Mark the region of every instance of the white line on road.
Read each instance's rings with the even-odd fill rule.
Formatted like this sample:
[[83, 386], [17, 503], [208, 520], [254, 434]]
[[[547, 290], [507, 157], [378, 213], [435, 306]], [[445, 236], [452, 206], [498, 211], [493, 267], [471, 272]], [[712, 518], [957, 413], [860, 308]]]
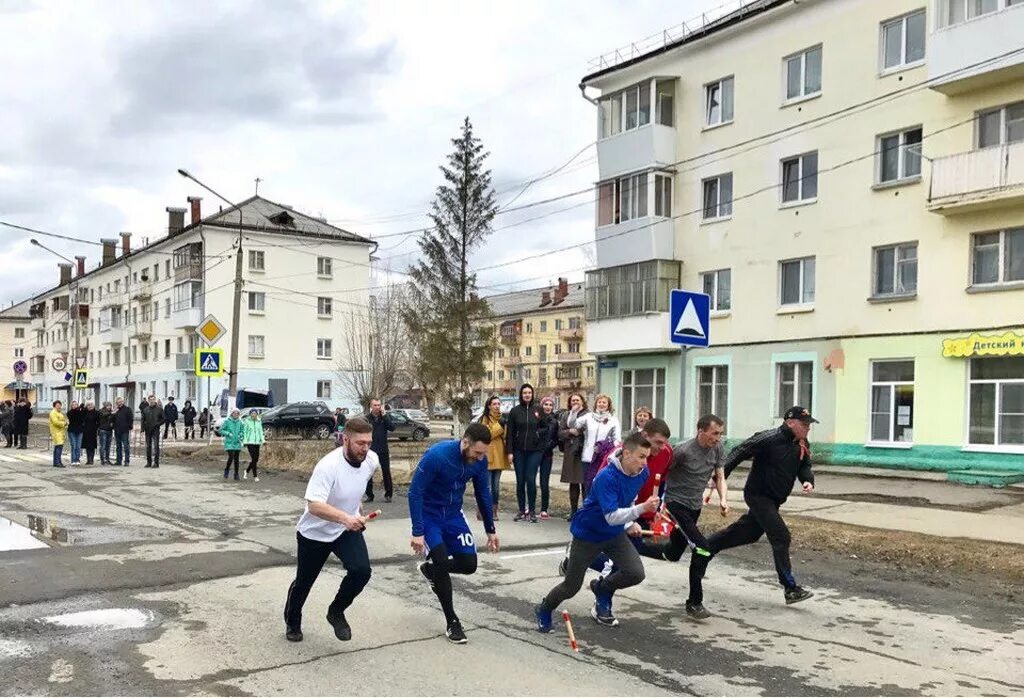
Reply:
[[536, 552], [525, 553], [510, 555], [505, 555], [500, 558], [502, 560], [540, 556], [558, 554], [564, 554], [564, 547], [555, 549]]

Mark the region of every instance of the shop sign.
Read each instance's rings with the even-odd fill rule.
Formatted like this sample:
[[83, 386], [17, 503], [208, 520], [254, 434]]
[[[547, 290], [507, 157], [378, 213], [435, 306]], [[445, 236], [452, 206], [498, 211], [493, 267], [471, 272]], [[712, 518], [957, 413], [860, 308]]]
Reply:
[[996, 334], [986, 335], [975, 333], [965, 337], [948, 338], [943, 340], [943, 357], [1004, 356], [1024, 356], [1024, 332], [1007, 331], [1003, 335]]

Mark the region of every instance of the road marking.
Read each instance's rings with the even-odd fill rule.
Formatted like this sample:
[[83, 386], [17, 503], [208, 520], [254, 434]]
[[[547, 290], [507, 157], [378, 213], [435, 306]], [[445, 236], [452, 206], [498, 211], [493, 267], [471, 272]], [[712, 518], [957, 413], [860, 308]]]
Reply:
[[523, 553], [519, 554], [501, 556], [500, 559], [504, 560], [522, 558], [537, 556], [541, 556], [559, 554], [564, 554], [565, 550], [564, 547], [555, 549], [536, 552]]

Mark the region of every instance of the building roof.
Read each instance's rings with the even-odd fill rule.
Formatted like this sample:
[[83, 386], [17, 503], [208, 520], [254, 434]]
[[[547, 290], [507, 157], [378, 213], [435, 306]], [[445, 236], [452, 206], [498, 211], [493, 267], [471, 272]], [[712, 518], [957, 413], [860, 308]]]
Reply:
[[485, 297], [492, 315], [498, 318], [536, 312], [556, 312], [562, 310], [574, 308], [582, 308], [584, 304], [584, 282], [568, 283], [568, 294], [562, 302], [556, 305], [548, 304], [541, 307], [543, 291], [550, 291], [553, 297], [556, 286], [548, 286], [502, 294], [498, 294]]
[[0, 321], [6, 321], [10, 322], [30, 320], [30, 309], [32, 302], [30, 298], [0, 311]]

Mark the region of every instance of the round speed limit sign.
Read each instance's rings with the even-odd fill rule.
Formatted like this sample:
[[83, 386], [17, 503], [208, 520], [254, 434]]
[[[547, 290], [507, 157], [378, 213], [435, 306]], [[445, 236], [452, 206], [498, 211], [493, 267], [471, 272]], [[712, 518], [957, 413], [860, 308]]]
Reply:
[[65, 359], [61, 357], [57, 357], [52, 360], [51, 367], [56, 371], [63, 371], [67, 368], [67, 363]]

